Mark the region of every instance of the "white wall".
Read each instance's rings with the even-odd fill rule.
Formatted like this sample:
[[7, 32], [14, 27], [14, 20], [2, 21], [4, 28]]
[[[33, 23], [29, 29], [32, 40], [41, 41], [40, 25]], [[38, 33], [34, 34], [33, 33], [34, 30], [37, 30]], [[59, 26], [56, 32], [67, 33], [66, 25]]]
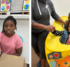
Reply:
[[[55, 9], [57, 13], [60, 17], [63, 16], [68, 16], [68, 15], [70, 11], [70, 0], [51, 0], [53, 3]], [[50, 21], [51, 25], [52, 23], [53, 25], [54, 19], [51, 18]]]
[[[24, 42], [23, 43], [23, 48], [22, 55], [21, 56], [25, 58], [25, 62], [29, 64], [29, 16], [20, 16], [16, 15], [18, 16], [14, 16], [17, 20], [17, 29], [16, 34], [17, 34], [23, 37]], [[4, 16], [3, 18], [3, 14], [1, 17], [0, 15], [0, 31], [2, 31], [2, 27], [4, 19], [8, 16]], [[22, 17], [22, 18], [21, 19], [21, 17]]]

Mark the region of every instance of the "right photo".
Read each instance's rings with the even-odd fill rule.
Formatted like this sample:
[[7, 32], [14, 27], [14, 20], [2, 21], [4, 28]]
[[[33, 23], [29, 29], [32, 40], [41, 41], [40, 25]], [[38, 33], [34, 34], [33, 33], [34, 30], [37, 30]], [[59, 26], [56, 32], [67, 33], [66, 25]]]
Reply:
[[31, 63], [32, 67], [70, 67], [70, 52], [69, 54], [70, 50], [70, 11], [69, 6], [70, 6], [69, 2], [70, 2], [69, 0], [66, 1], [66, 0], [65, 1], [61, 0], [32, 0], [31, 3]]

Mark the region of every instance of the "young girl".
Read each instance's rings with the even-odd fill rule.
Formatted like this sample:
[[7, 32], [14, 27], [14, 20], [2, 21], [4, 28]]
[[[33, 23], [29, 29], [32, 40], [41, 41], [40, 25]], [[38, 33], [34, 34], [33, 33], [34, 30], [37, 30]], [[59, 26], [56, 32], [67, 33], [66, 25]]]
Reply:
[[3, 29], [1, 33], [0, 31], [0, 46], [1, 50], [4, 54], [8, 54], [20, 56], [22, 52], [22, 46], [23, 46], [21, 38], [16, 34], [15, 34], [14, 30], [16, 30], [16, 26], [17, 22], [16, 21], [12, 16], [8, 16], [4, 21], [3, 25]]
[[54, 32], [51, 32], [54, 34], [58, 36], [61, 36], [60, 41], [62, 44], [70, 44], [70, 19], [69, 18], [70, 16], [69, 16], [67, 21], [66, 22], [65, 30], [64, 31], [60, 31], [54, 30]]

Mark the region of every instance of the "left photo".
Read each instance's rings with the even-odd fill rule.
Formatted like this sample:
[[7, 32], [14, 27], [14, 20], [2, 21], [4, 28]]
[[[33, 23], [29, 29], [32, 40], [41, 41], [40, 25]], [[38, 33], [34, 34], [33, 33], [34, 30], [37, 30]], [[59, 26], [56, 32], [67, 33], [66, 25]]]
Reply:
[[29, 12], [30, 14], [29, 10], [30, 6], [29, 5], [30, 1], [28, 0], [21, 0], [19, 3], [19, 0], [15, 1], [17, 0], [0, 0], [0, 67], [28, 67], [30, 66], [29, 57], [29, 14], [30, 16]]

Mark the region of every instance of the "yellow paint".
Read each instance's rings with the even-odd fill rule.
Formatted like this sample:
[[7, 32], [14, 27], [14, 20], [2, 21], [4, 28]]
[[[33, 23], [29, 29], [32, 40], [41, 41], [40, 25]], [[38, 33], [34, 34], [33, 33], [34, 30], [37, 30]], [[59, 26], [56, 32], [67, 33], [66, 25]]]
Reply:
[[25, 7], [27, 6], [23, 6], [23, 9], [27, 8]]
[[9, 0], [7, 0], [7, 3], [9, 3]]
[[27, 8], [30, 9], [30, 7]]
[[4, 11], [7, 11], [7, 9], [4, 9]]
[[2, 1], [5, 2], [5, 0]]
[[16, 58], [18, 57], [14, 56], [12, 57]]
[[2, 2], [1, 5], [2, 6], [3, 6]]
[[7, 6], [5, 3], [5, 8]]
[[29, 4], [29, 1], [26, 1], [26, 4]]

